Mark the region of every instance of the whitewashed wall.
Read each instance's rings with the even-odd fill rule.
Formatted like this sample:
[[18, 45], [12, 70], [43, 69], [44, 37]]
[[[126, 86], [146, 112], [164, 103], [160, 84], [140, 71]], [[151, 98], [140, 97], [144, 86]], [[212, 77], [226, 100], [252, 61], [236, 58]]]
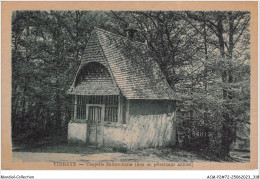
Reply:
[[175, 144], [176, 142], [175, 136], [176, 132], [176, 123], [174, 119], [175, 112], [168, 115], [167, 114], [151, 115], [131, 115], [128, 122], [126, 126], [109, 127], [107, 126], [104, 127], [104, 145], [112, 147], [121, 147], [129, 149], [145, 148], [150, 147], [171, 146]]
[[68, 142], [70, 143], [77, 142], [81, 142], [86, 143], [87, 141], [87, 125], [86, 123], [82, 123], [70, 122], [68, 125]]

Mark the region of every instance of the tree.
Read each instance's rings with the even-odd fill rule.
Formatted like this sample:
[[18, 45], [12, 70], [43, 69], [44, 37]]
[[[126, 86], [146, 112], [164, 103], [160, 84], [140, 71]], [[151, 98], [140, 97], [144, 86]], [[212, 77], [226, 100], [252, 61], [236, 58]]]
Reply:
[[249, 124], [250, 114], [250, 55], [249, 51], [250, 39], [249, 26], [250, 16], [248, 12], [203, 12], [145, 11], [52, 11], [15, 11], [12, 18], [12, 127], [13, 135], [29, 134], [33, 137], [39, 137], [49, 135], [66, 134], [68, 121], [70, 120], [71, 100], [66, 91], [73, 80], [88, 39], [92, 30], [95, 26], [126, 37], [125, 29], [130, 26], [137, 30], [134, 40], [145, 43], [148, 49], [147, 54], [152, 58], [156, 60], [170, 85], [182, 100], [178, 102], [179, 139], [182, 139], [189, 149], [199, 151], [206, 151], [228, 157], [230, 145], [236, 140], [239, 131]]
[[[223, 116], [221, 135], [221, 148], [220, 155], [225, 156], [229, 156], [230, 147], [231, 143], [235, 141], [236, 135], [236, 121], [232, 114], [234, 114], [234, 105], [233, 107], [234, 94], [232, 88], [230, 87], [233, 82], [234, 84], [234, 64], [239, 60], [237, 55], [235, 60], [234, 57], [234, 50], [236, 49], [245, 48], [242, 52], [243, 56], [248, 58], [247, 52], [243, 52], [243, 51], [247, 51], [249, 38], [248, 33], [248, 25], [250, 18], [248, 12], [210, 12], [205, 16], [199, 13], [188, 13], [188, 16], [192, 19], [198, 22], [203, 23], [213, 32], [216, 38], [212, 39], [211, 43], [218, 48], [219, 52], [220, 61], [221, 65], [218, 71], [221, 73], [222, 87], [223, 108], [222, 112]], [[243, 41], [247, 44], [239, 44], [238, 41]], [[239, 52], [239, 56], [241, 56], [241, 52]]]

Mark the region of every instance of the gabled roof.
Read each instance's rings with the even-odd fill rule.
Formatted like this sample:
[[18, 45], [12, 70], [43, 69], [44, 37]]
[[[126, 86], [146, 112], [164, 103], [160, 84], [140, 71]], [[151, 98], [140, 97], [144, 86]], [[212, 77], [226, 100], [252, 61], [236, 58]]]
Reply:
[[158, 64], [151, 58], [147, 56], [147, 45], [139, 42], [132, 41], [124, 37], [98, 28], [94, 28], [92, 34], [96, 34], [99, 42], [102, 49], [110, 70], [115, 81], [122, 93], [127, 99], [168, 99], [173, 100], [177, 99], [174, 92], [170, 87], [160, 69]]

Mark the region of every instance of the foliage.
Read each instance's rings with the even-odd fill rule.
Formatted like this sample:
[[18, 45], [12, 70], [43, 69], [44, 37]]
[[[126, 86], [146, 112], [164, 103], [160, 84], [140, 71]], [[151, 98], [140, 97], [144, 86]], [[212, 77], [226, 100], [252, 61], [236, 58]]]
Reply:
[[180, 145], [185, 148], [210, 152], [220, 156], [228, 156], [230, 145], [235, 142], [238, 135], [250, 122], [250, 34], [249, 30], [250, 12], [215, 12], [131, 11], [110, 12], [98, 11], [15, 11], [12, 18], [12, 128], [14, 137], [26, 132], [27, 136], [39, 137], [48, 135], [66, 133], [67, 124], [70, 119], [71, 103], [70, 97], [66, 93], [74, 77], [91, 31], [95, 26], [126, 37], [125, 28], [132, 27], [137, 30], [134, 40], [146, 43], [149, 49], [148, 54], [157, 61], [171, 87], [175, 90], [181, 99], [178, 103], [178, 136]]

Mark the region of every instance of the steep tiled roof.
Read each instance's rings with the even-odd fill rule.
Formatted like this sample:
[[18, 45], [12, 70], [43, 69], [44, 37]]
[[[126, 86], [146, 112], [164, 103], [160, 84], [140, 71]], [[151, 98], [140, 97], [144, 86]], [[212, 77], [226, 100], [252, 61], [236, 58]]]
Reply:
[[[91, 84], [87, 84], [75, 85], [75, 79], [71, 89], [67, 91], [69, 94], [96, 95], [100, 95], [119, 94], [119, 89], [127, 99], [156, 99], [175, 100], [177, 99], [174, 92], [170, 87], [160, 69], [158, 64], [151, 58], [147, 56], [147, 45], [139, 42], [132, 41], [125, 37], [97, 28], [95, 28], [91, 34], [90, 40], [88, 42], [87, 47], [81, 61], [81, 64], [79, 70], [85, 65], [91, 62], [98, 62], [104, 65], [109, 71], [114, 81], [113, 83], [102, 85], [91, 82]], [[78, 76], [80, 71], [78, 71], [77, 76]]]
[[152, 59], [148, 57], [146, 53], [148, 47], [144, 44], [139, 42], [131, 41], [125, 37], [114, 34], [101, 29], [95, 28], [94, 32], [97, 36], [113, 76], [123, 95], [128, 99], [176, 99], [173, 91], [170, 87], [160, 69], [158, 64]]

